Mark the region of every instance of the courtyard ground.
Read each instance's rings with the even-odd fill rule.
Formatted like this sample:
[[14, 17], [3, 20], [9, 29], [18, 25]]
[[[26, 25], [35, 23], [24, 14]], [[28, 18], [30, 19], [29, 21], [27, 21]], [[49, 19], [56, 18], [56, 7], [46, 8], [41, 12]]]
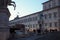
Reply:
[[25, 37], [13, 38], [10, 40], [60, 40], [60, 32], [50, 32], [52, 33], [48, 33], [43, 35], [32, 35]]

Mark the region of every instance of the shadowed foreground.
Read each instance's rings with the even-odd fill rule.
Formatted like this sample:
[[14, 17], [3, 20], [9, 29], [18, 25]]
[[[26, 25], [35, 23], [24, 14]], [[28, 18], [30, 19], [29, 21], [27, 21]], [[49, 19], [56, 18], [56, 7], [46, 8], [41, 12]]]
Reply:
[[52, 33], [48, 33], [43, 35], [32, 35], [28, 37], [20, 38], [22, 37], [17, 38], [13, 38], [9, 40], [60, 40], [60, 32], [50, 32]]
[[43, 36], [36, 39], [37, 40], [60, 40], [60, 32], [51, 32], [53, 33], [49, 33]]

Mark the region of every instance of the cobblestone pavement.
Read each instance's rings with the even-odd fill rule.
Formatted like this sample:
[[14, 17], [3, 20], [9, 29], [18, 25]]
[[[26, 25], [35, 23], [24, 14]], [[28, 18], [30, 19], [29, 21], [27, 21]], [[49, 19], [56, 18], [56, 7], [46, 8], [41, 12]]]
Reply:
[[53, 33], [49, 33], [44, 35], [33, 35], [28, 37], [22, 38], [16, 38], [11, 40], [60, 40], [60, 32], [51, 32]]

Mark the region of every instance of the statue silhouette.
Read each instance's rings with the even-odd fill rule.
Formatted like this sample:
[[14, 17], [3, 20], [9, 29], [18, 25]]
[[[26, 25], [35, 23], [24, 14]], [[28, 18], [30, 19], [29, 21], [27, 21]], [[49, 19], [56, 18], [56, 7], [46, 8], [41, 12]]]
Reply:
[[0, 0], [0, 8], [5, 7], [3, 8], [7, 8], [8, 4], [10, 6], [13, 6], [15, 10], [16, 5], [14, 1], [10, 0]]

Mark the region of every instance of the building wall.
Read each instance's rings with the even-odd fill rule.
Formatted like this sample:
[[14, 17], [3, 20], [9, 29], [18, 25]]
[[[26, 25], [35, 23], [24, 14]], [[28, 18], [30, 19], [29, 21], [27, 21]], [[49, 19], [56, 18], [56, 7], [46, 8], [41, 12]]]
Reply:
[[[59, 21], [58, 20], [60, 19], [59, 14], [60, 13], [58, 9], [59, 9], [58, 5], [59, 7], [59, 2], [58, 1], [60, 0], [49, 0], [51, 1], [47, 1], [47, 2], [43, 4], [43, 6], [44, 4], [43, 9], [45, 5], [48, 10], [44, 9], [42, 10], [44, 10], [43, 13], [43, 23], [44, 21], [43, 25], [44, 31], [46, 29], [50, 30], [51, 29], [55, 30], [56, 28], [59, 32]], [[50, 4], [51, 8], [48, 8], [49, 6], [48, 2], [49, 3], [52, 4], [51, 6]], [[52, 3], [50, 3], [50, 2], [51, 2]], [[48, 5], [47, 6], [47, 4], [48, 4]]]
[[11, 24], [10, 26], [14, 26], [12, 25], [19, 24], [24, 24], [25, 25], [25, 29], [28, 30], [32, 31], [35, 30], [39, 29], [39, 25], [38, 21], [40, 20], [40, 12], [36, 12], [36, 13], [29, 15], [22, 17], [19, 18], [21, 19], [10, 21], [10, 25]]
[[60, 0], [48, 0], [48, 1], [43, 3], [43, 10], [49, 9], [53, 7], [60, 6]]
[[[40, 24], [42, 24], [41, 28], [42, 27], [42, 30], [48, 29], [48, 30], [53, 29], [54, 30], [54, 29], [57, 29], [59, 31], [60, 30], [60, 0], [49, 0], [49, 1], [43, 3], [43, 10], [39, 12], [37, 12], [30, 15], [28, 15], [23, 17], [21, 17], [17, 20], [10, 21], [10, 24], [11, 24], [10, 26], [15, 25], [15, 24], [24, 24], [25, 25], [25, 28], [26, 30], [31, 30], [31, 31], [35, 29], [36, 30], [36, 29], [40, 29]], [[41, 15], [41, 14], [43, 14]], [[44, 15], [42, 16], [42, 15]]]
[[[24, 21], [22, 24], [25, 24], [26, 27], [25, 28], [29, 29], [27, 30], [32, 29], [32, 30], [35, 29], [39, 28], [38, 23], [38, 14], [33, 14], [35, 15], [31, 15], [27, 17], [21, 18], [23, 19], [20, 19]], [[25, 20], [26, 20], [27, 21], [25, 21]]]

